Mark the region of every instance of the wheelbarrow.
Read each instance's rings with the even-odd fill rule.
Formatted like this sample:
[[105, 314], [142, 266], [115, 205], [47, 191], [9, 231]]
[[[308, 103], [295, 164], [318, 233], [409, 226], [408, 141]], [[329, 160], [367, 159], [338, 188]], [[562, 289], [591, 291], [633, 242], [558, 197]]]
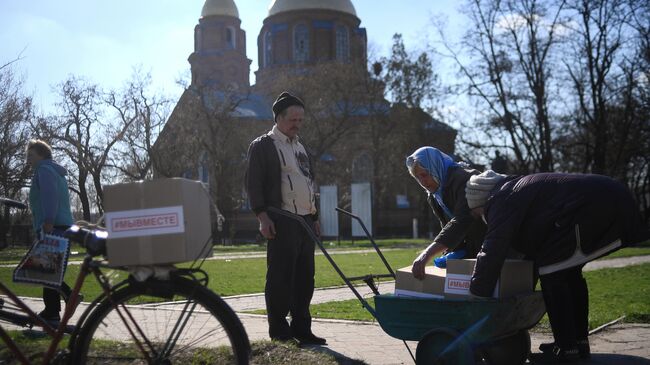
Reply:
[[[346, 277], [329, 254], [322, 243], [302, 217], [279, 209], [269, 208], [275, 213], [295, 219], [300, 222], [335, 270], [369, 313], [374, 316], [385, 333], [403, 341], [411, 357], [417, 365], [424, 364], [467, 364], [514, 365], [524, 364], [529, 356], [531, 344], [528, 330], [536, 325], [546, 312], [541, 292], [533, 292], [529, 294], [497, 299], [492, 298], [472, 300], [406, 297], [379, 293], [375, 279], [395, 278], [395, 274], [364, 224], [358, 216], [339, 208], [335, 209], [341, 214], [347, 215], [359, 223], [388, 271], [388, 274], [371, 274], [355, 277]], [[371, 306], [352, 283], [364, 281], [373, 292], [375, 307]], [[414, 355], [406, 341], [417, 341], [417, 347]]]

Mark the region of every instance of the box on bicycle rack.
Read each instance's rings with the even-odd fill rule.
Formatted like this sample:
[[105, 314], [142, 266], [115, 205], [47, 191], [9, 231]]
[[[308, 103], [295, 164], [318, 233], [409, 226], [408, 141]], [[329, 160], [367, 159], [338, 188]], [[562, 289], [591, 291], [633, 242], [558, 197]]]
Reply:
[[179, 178], [169, 178], [112, 185], [104, 187], [104, 200], [106, 224], [108, 233], [107, 246], [107, 258], [110, 266], [126, 266], [176, 263], [190, 261], [212, 255], [210, 207], [210, 196], [201, 182]]

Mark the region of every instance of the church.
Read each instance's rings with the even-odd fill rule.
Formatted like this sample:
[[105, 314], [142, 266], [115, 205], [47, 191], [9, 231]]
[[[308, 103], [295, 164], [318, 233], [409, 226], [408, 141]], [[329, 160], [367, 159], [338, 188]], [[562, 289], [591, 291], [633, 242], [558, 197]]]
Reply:
[[156, 142], [153, 162], [156, 175], [168, 177], [179, 176], [202, 181], [211, 193], [215, 215], [214, 230], [222, 240], [254, 240], [257, 234], [257, 222], [249, 207], [243, 186], [247, 147], [253, 139], [271, 129], [273, 122], [271, 106], [276, 95], [285, 90], [301, 97], [306, 105], [305, 121], [300, 136], [313, 161], [319, 193], [320, 216], [323, 236], [333, 239], [366, 236], [360, 226], [346, 217], [340, 217], [333, 208], [340, 207], [360, 216], [372, 234], [380, 236], [412, 236], [414, 217], [421, 236], [432, 230], [431, 218], [422, 190], [409, 175], [404, 165], [404, 158], [420, 146], [432, 145], [450, 154], [454, 153], [456, 130], [432, 117], [421, 109], [391, 104], [385, 97], [385, 87], [377, 72], [368, 71], [367, 33], [351, 0], [272, 0], [256, 39], [258, 68], [255, 72], [255, 85], [250, 84], [251, 61], [246, 53], [246, 32], [242, 29], [238, 9], [234, 0], [206, 0], [194, 32], [194, 51], [188, 58], [191, 70], [191, 81], [177, 103]]

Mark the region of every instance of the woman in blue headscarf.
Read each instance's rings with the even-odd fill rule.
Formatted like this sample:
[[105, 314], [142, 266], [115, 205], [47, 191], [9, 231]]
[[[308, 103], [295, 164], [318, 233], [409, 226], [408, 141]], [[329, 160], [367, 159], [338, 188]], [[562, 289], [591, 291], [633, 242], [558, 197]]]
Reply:
[[442, 229], [431, 244], [414, 260], [412, 270], [415, 277], [423, 279], [425, 266], [433, 257], [442, 252], [447, 251], [446, 255], [435, 260], [435, 265], [439, 267], [446, 267], [446, 258], [474, 258], [480, 249], [486, 230], [485, 224], [471, 215], [465, 195], [465, 186], [471, 176], [479, 174], [479, 171], [469, 168], [466, 164], [454, 162], [452, 158], [435, 148], [427, 146], [418, 149], [406, 159], [406, 165], [410, 173], [426, 191], [429, 204], [440, 222]]

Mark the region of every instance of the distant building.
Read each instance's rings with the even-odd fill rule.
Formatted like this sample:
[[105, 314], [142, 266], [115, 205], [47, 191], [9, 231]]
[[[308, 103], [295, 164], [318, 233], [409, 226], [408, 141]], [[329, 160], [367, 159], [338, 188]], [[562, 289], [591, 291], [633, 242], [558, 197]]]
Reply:
[[[367, 36], [351, 0], [273, 0], [257, 37], [259, 69], [255, 73], [257, 84], [250, 86], [249, 79], [251, 61], [246, 54], [246, 33], [241, 28], [238, 9], [233, 0], [206, 0], [194, 32], [194, 51], [188, 58], [191, 68], [191, 84], [180, 98], [156, 144], [155, 170], [158, 176], [180, 176], [205, 181], [227, 222], [221, 237], [245, 239], [255, 239], [258, 224], [249, 209], [243, 187], [243, 179], [246, 151], [251, 140], [269, 130], [273, 124], [271, 105], [278, 90], [300, 88], [287, 80], [302, 80], [327, 69], [328, 74], [309, 91], [318, 92], [319, 85], [328, 83], [327, 75], [335, 77], [354, 69], [349, 79], [370, 80], [367, 70]], [[411, 235], [412, 218], [420, 218], [421, 226], [428, 227], [429, 213], [423, 202], [424, 194], [406, 171], [403, 158], [422, 145], [432, 145], [450, 154], [454, 152], [456, 130], [434, 119], [428, 113], [398, 105], [392, 106], [377, 92], [372, 102], [364, 92], [351, 93], [352, 97], [328, 96], [328, 105], [299, 93], [313, 113], [312, 118], [322, 117], [321, 124], [345, 116], [346, 133], [335, 143], [318, 149], [320, 140], [309, 133], [301, 134], [312, 155], [320, 188], [321, 222], [325, 236], [360, 236], [363, 232], [346, 218], [338, 217], [332, 208], [338, 206], [351, 210], [362, 217], [375, 235]], [[308, 112], [304, 130], [315, 129]], [[321, 105], [342, 110], [323, 110]], [[389, 124], [395, 127], [380, 129]]]

